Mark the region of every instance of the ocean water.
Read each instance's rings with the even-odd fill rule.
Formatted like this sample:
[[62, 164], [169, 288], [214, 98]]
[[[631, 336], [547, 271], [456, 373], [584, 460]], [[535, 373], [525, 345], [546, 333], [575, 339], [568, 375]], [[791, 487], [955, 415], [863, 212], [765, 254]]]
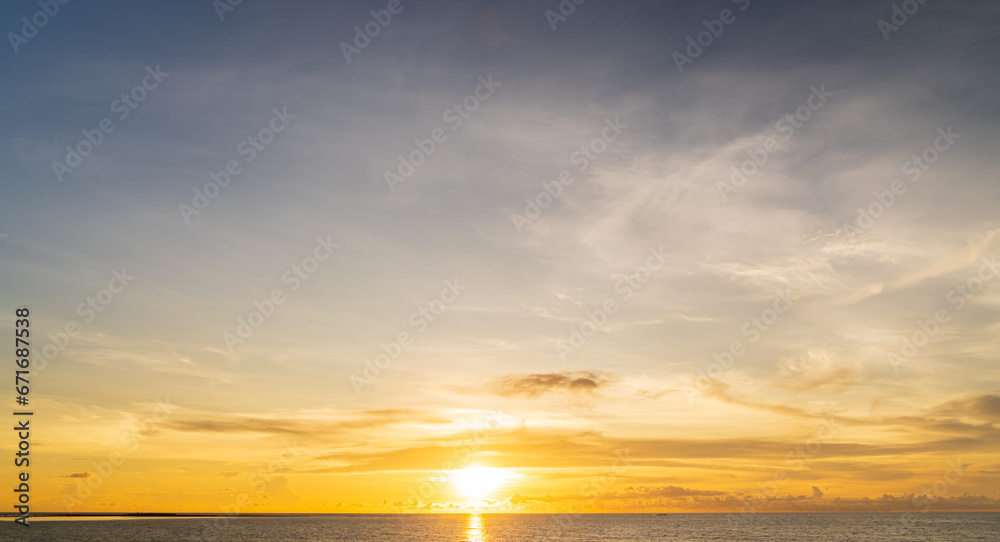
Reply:
[[344, 542], [540, 542], [544, 541], [601, 542], [607, 541], [652, 542], [853, 542], [882, 541], [917, 542], [1000, 541], [1000, 513], [923, 513], [811, 514], [756, 514], [749, 518], [725, 514], [658, 514], [528, 515], [511, 514], [394, 516], [390, 515], [342, 515], [299, 517], [235, 517], [225, 518], [111, 519], [80, 521], [34, 521], [29, 528], [14, 525], [11, 518], [5, 518], [0, 529], [0, 541], [23, 542]]

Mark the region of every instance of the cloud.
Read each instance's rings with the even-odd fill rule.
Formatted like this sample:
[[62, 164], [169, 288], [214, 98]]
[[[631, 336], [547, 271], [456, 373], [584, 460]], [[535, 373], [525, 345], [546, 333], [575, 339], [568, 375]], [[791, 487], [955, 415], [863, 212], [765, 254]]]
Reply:
[[635, 392], [637, 396], [647, 399], [653, 400], [657, 400], [674, 393], [681, 391], [677, 389], [672, 389], [655, 391], [640, 389]]
[[927, 450], [948, 451], [960, 451], [962, 447], [979, 448], [1000, 442], [1000, 428], [990, 423], [971, 424], [953, 417], [959, 412], [971, 417], [977, 417], [988, 420], [996, 418], [994, 407], [996, 396], [987, 395], [967, 400], [951, 401], [935, 409], [910, 415], [859, 417], [824, 411], [812, 411], [808, 409], [772, 403], [759, 402], [734, 396], [730, 391], [731, 385], [725, 382], [713, 380], [701, 391], [706, 396], [728, 404], [757, 409], [785, 416], [803, 418], [826, 419], [833, 425], [883, 427], [896, 427], [918, 435], [926, 435], [933, 433], [949, 437], [942, 440], [927, 440], [922, 444]]
[[[711, 497], [728, 496], [728, 492], [712, 490], [699, 490], [676, 486], [649, 487], [645, 486], [629, 486], [622, 490], [603, 493], [599, 496], [600, 500], [624, 500], [658, 498], [673, 499], [686, 499], [698, 497]], [[509, 497], [509, 501], [513, 504], [536, 502], [547, 503], [553, 503], [567, 501], [590, 500], [595, 498], [595, 495], [569, 494], [554, 496], [549, 495], [543, 496], [528, 496], [520, 494], [516, 494]]]
[[[457, 451], [472, 445], [473, 452], [491, 458], [491, 465], [503, 468], [537, 468], [538, 478], [553, 479], [574, 476], [574, 472], [606, 465], [615, 457], [615, 450], [628, 449], [634, 465], [646, 468], [679, 468], [691, 471], [741, 473], [756, 476], [769, 470], [760, 465], [788, 466], [784, 459], [800, 445], [777, 438], [624, 438], [593, 432], [568, 433], [531, 429], [489, 433], [485, 438], [474, 440], [474, 433], [428, 438], [415, 442], [399, 442], [380, 446], [337, 450], [310, 458], [306, 464], [312, 473], [373, 473], [405, 470], [419, 472], [439, 470], [442, 465], [469, 457]], [[837, 440], [823, 443], [810, 462], [810, 471], [796, 477], [816, 476], [817, 482], [827, 476], [843, 479], [858, 473], [859, 480], [879, 478], [886, 457], [922, 454], [959, 454], [988, 453], [995, 449], [997, 439], [977, 439], [960, 437], [938, 440], [917, 440], [879, 444]], [[891, 469], [884, 478], [893, 480], [912, 476], [915, 471], [912, 465], [901, 470]], [[552, 454], [551, 450], [565, 450], [573, 453]]]
[[993, 229], [972, 239], [960, 250], [942, 257], [923, 269], [919, 270], [900, 279], [892, 286], [895, 288], [904, 288], [911, 287], [925, 280], [943, 275], [966, 267], [979, 260], [996, 242], [1000, 230]]
[[620, 498], [656, 497], [677, 498], [695, 497], [716, 496], [722, 496], [727, 495], [727, 492], [711, 490], [697, 490], [675, 486], [651, 487], [641, 486], [634, 488], [630, 486], [615, 495]]
[[767, 292], [790, 290], [795, 296], [829, 293], [840, 290], [843, 286], [837, 272], [831, 263], [830, 258], [822, 254], [804, 256], [799, 255], [775, 257], [771, 259], [748, 262], [734, 262], [719, 264], [705, 264], [704, 268], [729, 280], [741, 283], [755, 289]]
[[510, 496], [508, 500], [513, 504], [517, 505], [518, 504], [534, 502], [556, 502], [561, 499], [548, 496], [526, 496], [518, 493]]
[[833, 393], [838, 393], [847, 391], [863, 380], [865, 373], [863, 367], [858, 364], [833, 359], [831, 355], [825, 352], [808, 351], [805, 356], [795, 359], [783, 359], [778, 363], [779, 375], [774, 379], [774, 383], [777, 387], [797, 391], [810, 391], [823, 390]]
[[369, 429], [409, 423], [434, 424], [449, 424], [452, 420], [415, 409], [382, 409], [333, 414], [329, 414], [327, 418], [314, 419], [237, 415], [226, 416], [216, 415], [214, 419], [182, 419], [167, 421], [164, 426], [175, 431], [188, 432], [223, 433], [264, 433], [282, 435], [311, 435], [321, 433], [329, 434], [361, 429]]
[[976, 418], [992, 422], [1000, 422], [1000, 395], [992, 394], [985, 394], [969, 398], [953, 400], [942, 404], [934, 408], [932, 412], [940, 414], [961, 417], [965, 417]]
[[73, 473], [65, 475], [61, 475], [60, 477], [65, 478], [93, 478], [94, 474], [88, 471], [83, 472]]
[[534, 398], [551, 392], [592, 393], [605, 386], [610, 381], [600, 374], [592, 372], [572, 372], [568, 373], [520, 374], [512, 374], [499, 377], [487, 382], [486, 389], [490, 392], [503, 397], [521, 397]]
[[818, 487], [812, 486], [813, 496], [816, 498], [822, 498], [824, 494]]
[[812, 414], [803, 408], [785, 405], [752, 401], [734, 397], [729, 391], [731, 386], [728, 383], [716, 380], [710, 380], [701, 392], [706, 396], [727, 403], [766, 411], [781, 415], [797, 417], [821, 417], [821, 414]]

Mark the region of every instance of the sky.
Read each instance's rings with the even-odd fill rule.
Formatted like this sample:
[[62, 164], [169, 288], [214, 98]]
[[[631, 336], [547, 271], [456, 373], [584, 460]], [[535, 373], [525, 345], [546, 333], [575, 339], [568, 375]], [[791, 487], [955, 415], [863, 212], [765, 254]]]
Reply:
[[[990, 1], [550, 1], [227, 1], [61, 3], [53, 16], [35, 1], [4, 2], [0, 142], [0, 334], [15, 333], [15, 308], [31, 308], [32, 510], [51, 512], [703, 512], [999, 510], [1000, 506], [1000, 244], [997, 70], [1000, 60], [1000, 6]], [[22, 471], [4, 460], [5, 484]], [[14, 450], [18, 436], [7, 432], [4, 449]]]

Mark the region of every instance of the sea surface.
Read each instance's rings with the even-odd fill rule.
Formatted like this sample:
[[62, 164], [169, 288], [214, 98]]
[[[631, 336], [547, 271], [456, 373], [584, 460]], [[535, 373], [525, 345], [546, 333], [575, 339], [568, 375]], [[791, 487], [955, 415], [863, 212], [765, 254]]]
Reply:
[[330, 542], [523, 542], [527, 541], [732, 542], [846, 542], [881, 541], [916, 542], [1000, 541], [1000, 513], [970, 513], [762, 514], [590, 514], [523, 515], [517, 514], [447, 515], [337, 515], [298, 517], [263, 517], [61, 520], [36, 519], [28, 529], [14, 524], [11, 518], [4, 518], [0, 528], [0, 541], [7, 542]]

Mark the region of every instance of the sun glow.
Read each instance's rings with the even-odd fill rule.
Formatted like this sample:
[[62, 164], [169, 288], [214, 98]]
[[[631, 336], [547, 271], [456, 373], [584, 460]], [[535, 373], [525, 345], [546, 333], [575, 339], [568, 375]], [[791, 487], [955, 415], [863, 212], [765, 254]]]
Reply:
[[462, 495], [471, 498], [482, 498], [487, 496], [499, 489], [501, 485], [514, 476], [508, 469], [474, 466], [452, 472], [450, 479]]

